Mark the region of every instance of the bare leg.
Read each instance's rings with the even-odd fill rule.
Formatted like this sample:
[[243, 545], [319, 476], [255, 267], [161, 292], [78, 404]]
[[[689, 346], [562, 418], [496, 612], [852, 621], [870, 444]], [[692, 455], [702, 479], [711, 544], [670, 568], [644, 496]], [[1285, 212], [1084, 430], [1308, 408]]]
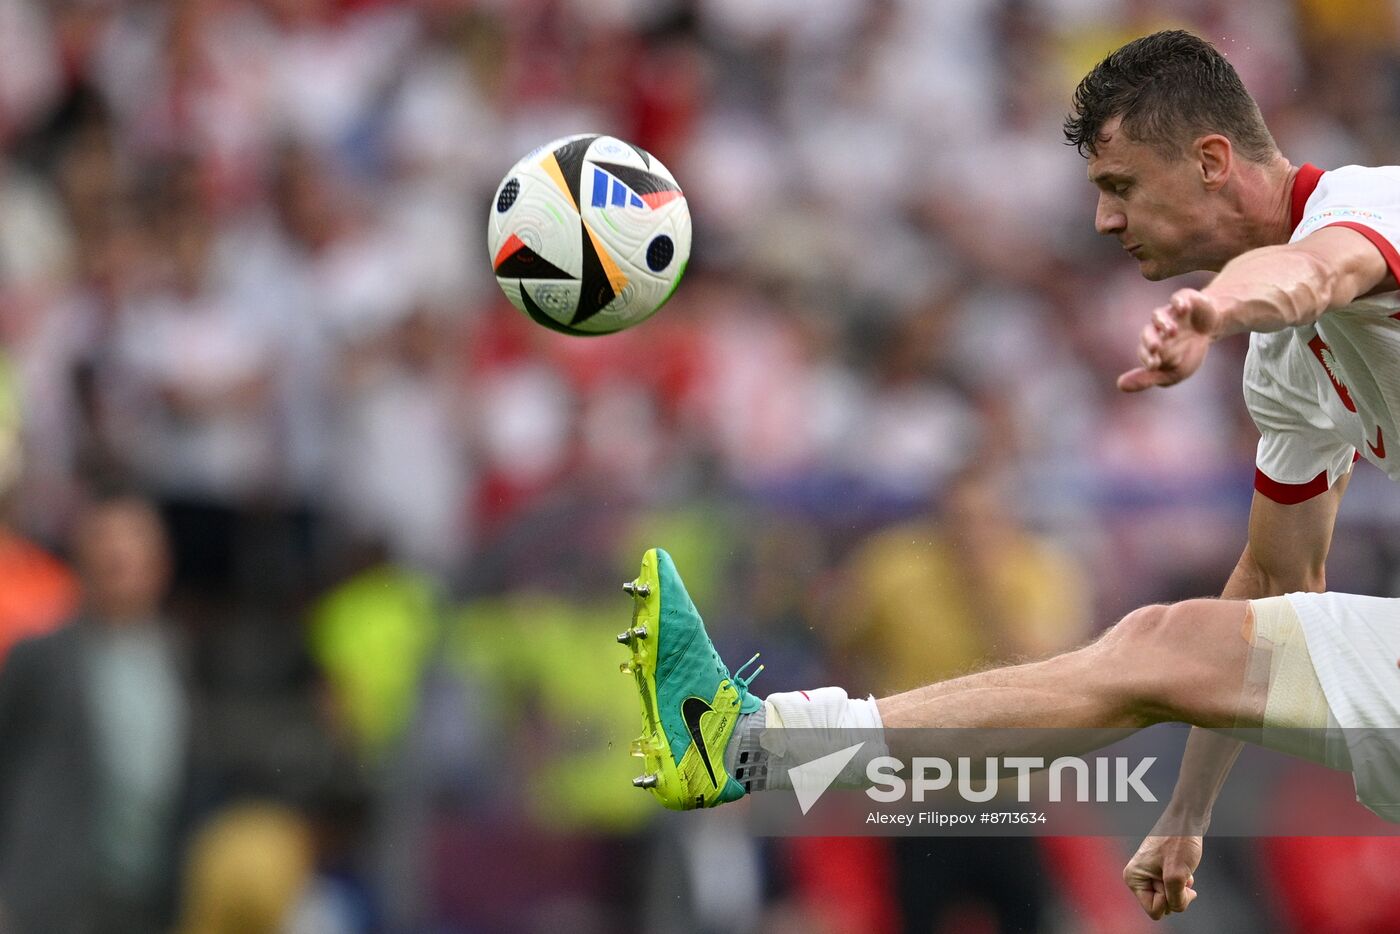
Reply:
[[1244, 601], [1194, 600], [1170, 606], [1148, 606], [1127, 615], [1096, 641], [1080, 649], [1039, 662], [977, 673], [878, 700], [878, 708], [885, 727], [892, 730], [919, 728], [1052, 728], [1121, 729], [1125, 733], [1162, 721], [1177, 721], [1213, 728], [1253, 728], [1262, 725], [1266, 686], [1248, 680], [1250, 608]]
[[[977, 764], [989, 757], [1076, 755], [1107, 746], [1135, 731], [1160, 722], [1177, 721], [1214, 729], [1258, 730], [1263, 724], [1268, 682], [1252, 672], [1253, 611], [1246, 601], [1194, 600], [1170, 606], [1150, 606], [1131, 612], [1090, 645], [1043, 661], [982, 672], [931, 685], [875, 701], [882, 736], [869, 756], [884, 748], [907, 761], [911, 756], [965, 757]], [[763, 746], [772, 756], [763, 788], [783, 787], [785, 769], [861, 740], [863, 700], [847, 700], [844, 691], [835, 700], [800, 691], [767, 697], [768, 718]], [[857, 758], [847, 767], [855, 787], [865, 782], [864, 764]], [[765, 735], [789, 729], [793, 734], [770, 742]]]

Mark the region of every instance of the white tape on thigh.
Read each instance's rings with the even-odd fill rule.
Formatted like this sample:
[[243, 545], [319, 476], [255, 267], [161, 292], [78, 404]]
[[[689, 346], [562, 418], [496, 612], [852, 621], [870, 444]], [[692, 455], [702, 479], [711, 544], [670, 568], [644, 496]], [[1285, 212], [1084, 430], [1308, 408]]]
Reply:
[[1268, 680], [1262, 741], [1265, 746], [1337, 768], [1350, 769], [1349, 756], [1316, 674], [1298, 616], [1287, 599], [1281, 596], [1251, 601], [1254, 617], [1254, 633], [1251, 669], [1262, 669], [1267, 662]]

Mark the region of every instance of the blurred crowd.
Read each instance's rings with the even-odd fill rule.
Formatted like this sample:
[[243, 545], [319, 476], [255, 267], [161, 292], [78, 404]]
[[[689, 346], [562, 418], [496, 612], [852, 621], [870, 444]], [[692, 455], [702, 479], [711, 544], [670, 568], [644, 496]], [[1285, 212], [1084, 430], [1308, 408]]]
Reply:
[[[1326, 167], [1400, 162], [1400, 11], [1386, 0], [766, 0], [0, 0], [0, 931], [90, 932], [807, 931], [1129, 931], [1145, 923], [1117, 881], [1127, 841], [753, 841], [733, 815], [661, 815], [627, 783], [635, 713], [611, 638], [629, 608], [617, 588], [649, 544], [674, 553], [723, 652], [765, 651], [764, 692], [834, 682], [877, 693], [1073, 645], [1137, 604], [1218, 593], [1244, 543], [1255, 439], [1237, 389], [1244, 341], [1222, 344], [1197, 378], [1169, 392], [1117, 395], [1142, 320], [1174, 283], [1150, 283], [1093, 225], [1094, 192], [1059, 132], [1074, 84], [1103, 54], [1138, 34], [1183, 24], [1218, 43], [1256, 96], [1286, 156]], [[597, 340], [564, 337], [535, 326], [508, 305], [491, 277], [483, 234], [492, 190], [518, 156], [546, 140], [585, 130], [619, 135], [659, 156], [685, 188], [696, 228], [688, 277], [664, 312], [635, 330]], [[1213, 843], [1210, 894], [1191, 910], [1198, 930], [1386, 930], [1400, 922], [1393, 895], [1353, 899], [1340, 922], [1326, 892], [1287, 879], [1392, 877], [1400, 852], [1381, 841], [1262, 847]], [[1328, 580], [1335, 589], [1400, 594], [1400, 493], [1362, 463], [1344, 505]]]

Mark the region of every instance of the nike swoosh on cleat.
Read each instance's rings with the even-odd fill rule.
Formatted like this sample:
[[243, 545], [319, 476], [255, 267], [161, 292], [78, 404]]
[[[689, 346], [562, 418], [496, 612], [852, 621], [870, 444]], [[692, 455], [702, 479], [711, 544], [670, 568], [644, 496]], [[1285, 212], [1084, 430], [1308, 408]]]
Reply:
[[713, 712], [713, 707], [703, 699], [695, 696], [689, 696], [682, 702], [681, 715], [688, 729], [714, 787], [718, 786], [708, 750], [702, 736], [700, 720], [705, 713]]

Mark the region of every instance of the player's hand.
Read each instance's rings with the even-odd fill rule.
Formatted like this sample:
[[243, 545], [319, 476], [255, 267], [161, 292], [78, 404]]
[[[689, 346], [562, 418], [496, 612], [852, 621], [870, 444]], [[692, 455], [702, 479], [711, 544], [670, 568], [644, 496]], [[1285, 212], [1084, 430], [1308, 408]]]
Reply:
[[1173, 912], [1182, 912], [1195, 900], [1194, 873], [1202, 858], [1203, 840], [1202, 836], [1147, 836], [1123, 871], [1123, 878], [1151, 920], [1158, 920]]
[[1191, 376], [1201, 365], [1217, 330], [1221, 315], [1214, 299], [1195, 289], [1181, 289], [1173, 294], [1168, 304], [1154, 310], [1151, 321], [1141, 332], [1138, 353], [1141, 366], [1121, 375], [1117, 381], [1118, 389], [1127, 392], [1137, 392], [1156, 386], [1163, 387], [1173, 385]]

